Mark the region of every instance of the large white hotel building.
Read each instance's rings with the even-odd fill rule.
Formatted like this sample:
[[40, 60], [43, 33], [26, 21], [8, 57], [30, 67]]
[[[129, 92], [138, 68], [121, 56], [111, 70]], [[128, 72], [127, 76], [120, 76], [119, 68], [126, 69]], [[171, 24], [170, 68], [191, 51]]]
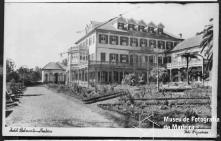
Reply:
[[[146, 81], [150, 81], [149, 76], [151, 69], [157, 65], [165, 67], [168, 69], [169, 77], [169, 81], [182, 81], [181, 76], [186, 64], [185, 60], [177, 55], [185, 51], [195, 51], [199, 50], [199, 46], [202, 36], [200, 35], [183, 41], [183, 39], [166, 32], [162, 23], [157, 24], [157, 25], [152, 22], [146, 23], [142, 20], [138, 21], [133, 19], [127, 19], [123, 17], [119, 17], [119, 18], [105, 23], [92, 21], [85, 29], [85, 35], [75, 42], [74, 46], [69, 48], [68, 53], [67, 82], [74, 82], [85, 83], [89, 82], [104, 83], [120, 83], [125, 74], [131, 73], [135, 73], [138, 75], [145, 75]], [[202, 61], [203, 60], [200, 59], [190, 62], [190, 67], [196, 67], [199, 72], [203, 70]]]

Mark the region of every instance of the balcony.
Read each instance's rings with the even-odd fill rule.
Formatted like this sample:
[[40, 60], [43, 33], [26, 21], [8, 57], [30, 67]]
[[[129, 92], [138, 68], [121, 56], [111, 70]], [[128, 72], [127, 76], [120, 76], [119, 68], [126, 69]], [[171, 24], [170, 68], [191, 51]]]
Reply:
[[[187, 64], [186, 65], [186, 61], [181, 61], [183, 62], [177, 62], [167, 63], [167, 68], [185, 68]], [[202, 60], [199, 60], [195, 61], [190, 61], [189, 63], [189, 67], [198, 66], [202, 66], [203, 63]]]
[[[152, 68], [153, 67], [157, 67], [157, 64], [155, 63], [142, 63], [138, 62], [134, 63], [127, 63], [115, 62], [103, 61], [105, 62], [99, 61], [90, 61], [89, 64], [89, 66], [100, 67], [107, 67], [122, 68], [133, 68], [146, 69], [150, 67]], [[161, 64], [161, 65], [158, 66], [162, 67], [166, 67], [165, 65]]]

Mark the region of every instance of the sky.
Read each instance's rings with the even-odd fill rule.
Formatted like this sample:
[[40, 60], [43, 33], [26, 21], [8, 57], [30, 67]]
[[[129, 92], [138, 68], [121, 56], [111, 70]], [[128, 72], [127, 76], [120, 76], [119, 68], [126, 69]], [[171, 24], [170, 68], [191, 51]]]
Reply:
[[183, 5], [179, 4], [156, 4], [144, 3], [140, 4], [118, 3], [43, 3], [5, 3], [5, 9], [4, 54], [5, 58], [9, 58], [15, 61], [16, 67], [25, 66], [32, 68], [36, 66], [43, 67], [49, 62], [53, 62], [60, 61], [66, 57], [67, 55], [60, 56], [59, 54], [66, 51], [70, 47], [74, 45], [74, 43], [84, 34], [77, 31], [83, 31], [85, 27], [91, 20], [96, 21], [104, 22], [123, 13], [125, 13], [124, 17], [139, 20], [143, 19], [146, 23], [153, 21], [156, 25], [160, 22], [165, 25], [165, 30], [170, 33], [176, 35], [182, 32], [183, 38], [187, 38], [195, 36], [196, 32], [202, 31], [205, 25], [209, 23], [209, 19], [218, 17], [218, 4], [187, 4]]

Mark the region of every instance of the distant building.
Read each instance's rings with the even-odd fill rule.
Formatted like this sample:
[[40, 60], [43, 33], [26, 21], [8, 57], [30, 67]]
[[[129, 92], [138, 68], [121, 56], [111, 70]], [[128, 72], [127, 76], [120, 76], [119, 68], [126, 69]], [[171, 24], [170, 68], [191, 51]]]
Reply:
[[45, 83], [65, 83], [66, 73], [66, 67], [59, 63], [54, 62], [50, 62], [42, 68], [42, 82]]
[[203, 34], [199, 34], [191, 38], [189, 38], [180, 43], [166, 54], [171, 57], [171, 61], [168, 61], [167, 64], [166, 68], [168, 69], [170, 76], [170, 80], [173, 81], [186, 81], [186, 76], [185, 70], [187, 66], [187, 61], [185, 57], [182, 57], [182, 55], [187, 54], [193, 55], [195, 58], [189, 58], [189, 65], [188, 69], [190, 73], [189, 77], [191, 81], [202, 81], [202, 73], [203, 75], [205, 71], [205, 67], [207, 63], [206, 57], [200, 54], [201, 49], [200, 45], [203, 39]]
[[164, 26], [161, 22], [156, 26], [152, 21], [147, 24], [142, 20], [138, 21], [131, 19], [126, 19], [120, 16], [118, 19], [105, 23], [92, 21], [85, 29], [85, 35], [78, 40], [73, 47], [69, 48], [68, 65], [67, 69], [68, 75], [67, 82], [74, 82], [83, 83], [87, 82], [108, 83], [120, 83], [125, 74], [131, 73], [135, 73], [138, 75], [144, 75], [148, 78], [151, 69], [157, 65], [161, 66], [165, 66], [172, 61], [171, 60], [170, 56], [167, 56], [167, 52], [174, 49], [175, 46], [180, 43], [183, 39], [179, 37], [173, 35], [169, 33], [164, 30]]

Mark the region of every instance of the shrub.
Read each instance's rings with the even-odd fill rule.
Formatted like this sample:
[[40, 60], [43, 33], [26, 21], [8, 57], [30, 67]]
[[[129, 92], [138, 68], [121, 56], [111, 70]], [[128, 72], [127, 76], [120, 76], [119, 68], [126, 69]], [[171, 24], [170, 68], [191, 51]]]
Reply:
[[189, 109], [184, 113], [185, 117], [189, 118], [193, 117], [193, 116], [197, 118], [198, 116], [198, 114], [194, 111], [191, 109]]
[[125, 76], [122, 80], [122, 84], [124, 84], [132, 86], [136, 85], [138, 82], [138, 77], [133, 73], [131, 74], [125, 75]]

